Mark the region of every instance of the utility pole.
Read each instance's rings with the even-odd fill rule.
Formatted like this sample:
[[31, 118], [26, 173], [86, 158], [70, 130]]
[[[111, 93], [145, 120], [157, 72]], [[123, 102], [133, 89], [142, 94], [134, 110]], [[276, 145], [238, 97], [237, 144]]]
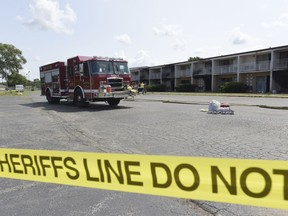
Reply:
[[29, 82], [30, 80], [30, 72], [29, 70], [26, 74], [26, 78]]

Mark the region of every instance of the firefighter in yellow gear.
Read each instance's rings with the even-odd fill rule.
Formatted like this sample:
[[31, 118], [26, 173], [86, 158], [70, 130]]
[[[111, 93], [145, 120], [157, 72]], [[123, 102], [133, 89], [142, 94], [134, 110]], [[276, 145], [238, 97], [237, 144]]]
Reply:
[[130, 94], [130, 96], [134, 97], [136, 95], [137, 91], [133, 89], [131, 85], [129, 85], [127, 86], [127, 90], [129, 90]]
[[146, 85], [142, 82], [141, 81], [140, 87], [138, 89], [138, 93], [142, 92], [141, 93], [143, 94], [146, 93], [145, 86]]

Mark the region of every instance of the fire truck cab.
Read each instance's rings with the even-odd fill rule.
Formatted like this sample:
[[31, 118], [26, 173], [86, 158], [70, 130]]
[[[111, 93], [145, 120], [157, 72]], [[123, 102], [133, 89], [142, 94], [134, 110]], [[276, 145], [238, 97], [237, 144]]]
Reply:
[[82, 107], [87, 106], [91, 102], [102, 101], [107, 102], [110, 106], [115, 106], [119, 104], [120, 100], [129, 96], [129, 90], [127, 90], [127, 85], [131, 82], [131, 78], [128, 66], [128, 62], [122, 59], [97, 57], [78, 56], [67, 59], [67, 64], [64, 62], [56, 62], [46, 65], [40, 67], [41, 91], [41, 95], [46, 96], [48, 102], [52, 104], [59, 103], [61, 99], [65, 99], [69, 101], [73, 101], [77, 106]]

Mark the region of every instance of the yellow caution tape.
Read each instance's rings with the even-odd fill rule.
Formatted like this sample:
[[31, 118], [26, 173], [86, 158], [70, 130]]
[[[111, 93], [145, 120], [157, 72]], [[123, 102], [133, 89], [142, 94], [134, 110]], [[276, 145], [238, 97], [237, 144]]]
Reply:
[[240, 204], [284, 209], [288, 209], [288, 161], [232, 159], [189, 157], [167, 156], [158, 156], [123, 154], [116, 154], [36, 150], [12, 149], [8, 149], [0, 148], [0, 177], [44, 182], [85, 187], [130, 192], [182, 198]]

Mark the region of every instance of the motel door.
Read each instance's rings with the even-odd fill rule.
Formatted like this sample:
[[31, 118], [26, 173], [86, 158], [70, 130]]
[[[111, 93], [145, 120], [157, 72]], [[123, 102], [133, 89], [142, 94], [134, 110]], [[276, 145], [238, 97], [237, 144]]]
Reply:
[[264, 76], [257, 76], [256, 79], [256, 92], [259, 93], [265, 93], [266, 91], [266, 77]]

